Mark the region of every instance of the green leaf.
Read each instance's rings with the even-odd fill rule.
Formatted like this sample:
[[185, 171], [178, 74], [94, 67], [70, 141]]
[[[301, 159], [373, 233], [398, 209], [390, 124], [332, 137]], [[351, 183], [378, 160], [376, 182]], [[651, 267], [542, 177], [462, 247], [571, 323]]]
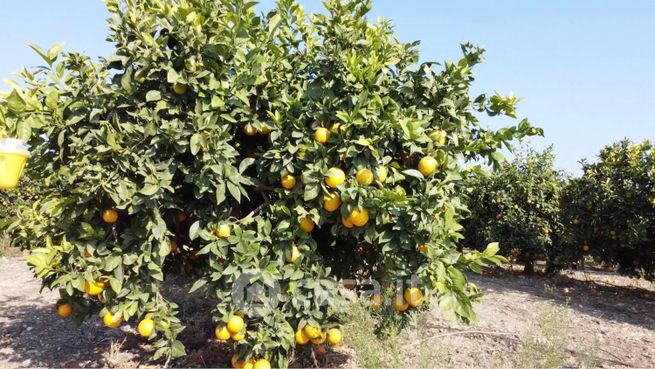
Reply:
[[189, 229], [189, 238], [192, 240], [196, 240], [194, 239], [198, 238], [198, 234], [200, 227], [200, 221], [197, 221], [193, 223]]
[[140, 191], [140, 193], [147, 196], [151, 196], [155, 194], [159, 191], [160, 187], [156, 185], [152, 184], [146, 184]]
[[58, 56], [61, 51], [65, 47], [65, 43], [60, 43], [56, 44], [48, 50], [47, 55], [48, 59], [51, 61], [50, 66], [56, 60]]
[[304, 201], [310, 201], [316, 198], [319, 194], [321, 190], [320, 184], [316, 183], [317, 184], [309, 184], [305, 185], [303, 197]]
[[454, 286], [460, 291], [463, 291], [465, 287], [466, 283], [466, 278], [464, 274], [458, 269], [452, 266], [451, 266], [447, 269], [450, 277], [452, 281]]
[[177, 82], [179, 78], [179, 76], [175, 69], [171, 68], [169, 68], [167, 72], [167, 82], [171, 84], [173, 84]]
[[147, 92], [146, 97], [146, 101], [148, 102], [152, 102], [161, 100], [161, 92], [157, 90], [151, 90]]
[[274, 33], [278, 26], [281, 20], [281, 16], [280, 15], [276, 13], [269, 19], [268, 31], [269, 35], [272, 35]]
[[186, 355], [186, 352], [184, 346], [181, 341], [175, 340], [172, 344], [172, 348], [171, 353], [174, 358], [176, 358], [181, 357]]
[[241, 194], [240, 190], [238, 186], [229, 181], [226, 182], [226, 183], [228, 191], [233, 198], [238, 202], [240, 203], [241, 199]]
[[489, 243], [485, 249], [482, 253], [484, 256], [489, 257], [496, 255], [499, 251], [500, 247], [498, 242], [492, 242], [494, 243]]
[[31, 44], [27, 45], [36, 52], [48, 65], [52, 65], [53, 61], [48, 55], [49, 54], [37, 45], [33, 44]]
[[57, 90], [52, 90], [46, 97], [45, 102], [46, 106], [51, 109], [56, 109], [58, 105], [59, 98], [59, 94]]
[[190, 150], [193, 155], [198, 155], [196, 154], [200, 151], [201, 145], [200, 143], [201, 139], [201, 135], [197, 133], [196, 133], [191, 136], [190, 141]]
[[12, 90], [11, 94], [7, 98], [7, 106], [10, 112], [15, 114], [19, 114], [24, 111], [26, 107], [26, 103], [20, 95], [16, 90]]
[[18, 124], [16, 128], [16, 133], [15, 137], [23, 140], [28, 142], [31, 137], [32, 133], [32, 129], [28, 120], [23, 120], [18, 123]]
[[122, 263], [122, 257], [118, 255], [112, 255], [108, 257], [106, 257], [104, 262], [105, 268], [104, 266], [105, 271], [109, 272], [114, 270], [116, 268]]
[[244, 173], [246, 169], [252, 165], [255, 161], [255, 159], [253, 158], [244, 158], [240, 163], [239, 167], [239, 171], [240, 173]]
[[122, 281], [120, 281], [114, 278], [109, 278], [110, 286], [114, 292], [118, 294], [122, 289]]
[[406, 169], [408, 170], [403, 170], [402, 173], [409, 176], [422, 180], [425, 178], [420, 171], [413, 169]]
[[202, 278], [200, 279], [198, 279], [192, 286], [189, 291], [189, 293], [193, 293], [194, 292], [203, 286], [207, 284], [208, 281], [206, 279]]

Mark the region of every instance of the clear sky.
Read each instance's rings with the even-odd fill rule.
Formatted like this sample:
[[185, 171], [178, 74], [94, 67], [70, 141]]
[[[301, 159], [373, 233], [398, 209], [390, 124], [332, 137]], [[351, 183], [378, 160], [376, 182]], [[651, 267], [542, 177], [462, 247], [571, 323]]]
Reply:
[[[545, 130], [545, 138], [533, 139], [532, 143], [537, 149], [554, 143], [558, 166], [572, 173], [579, 173], [579, 158], [593, 159], [603, 145], [625, 137], [636, 140], [655, 137], [655, 119], [652, 112], [655, 99], [655, 0], [551, 0], [547, 1], [485, 0], [373, 0], [372, 20], [379, 16], [393, 19], [399, 38], [404, 41], [422, 40], [422, 59], [439, 61], [456, 59], [460, 56], [459, 43], [466, 41], [476, 42], [487, 49], [487, 61], [478, 68], [474, 92], [513, 92], [524, 99], [520, 107], [520, 113]], [[0, 23], [5, 31], [0, 33], [2, 52], [0, 59], [0, 75], [3, 79], [22, 67], [38, 65], [40, 60], [26, 45], [32, 42], [46, 47], [64, 40], [68, 50], [78, 50], [95, 56], [111, 54], [112, 47], [104, 41], [107, 31], [105, 20], [107, 13], [101, 0], [75, 0], [55, 1], [33, 0], [4, 0], [0, 12]], [[321, 10], [321, 2], [316, 0], [300, 0], [308, 12]], [[482, 123], [497, 128], [507, 121], [488, 119]], [[274, 0], [262, 0], [260, 10], [272, 7]], [[0, 82], [0, 90], [7, 86]]]

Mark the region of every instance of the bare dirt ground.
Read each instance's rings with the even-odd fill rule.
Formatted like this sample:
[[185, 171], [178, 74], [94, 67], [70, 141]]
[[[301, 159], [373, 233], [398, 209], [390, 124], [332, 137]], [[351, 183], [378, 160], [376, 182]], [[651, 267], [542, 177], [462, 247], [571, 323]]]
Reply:
[[455, 366], [533, 367], [537, 366], [572, 367], [625, 367], [648, 368], [655, 367], [655, 284], [634, 280], [602, 272], [564, 272], [555, 278], [526, 277], [513, 275], [490, 277], [471, 276], [471, 278], [485, 293], [483, 301], [475, 306], [479, 321], [471, 326], [452, 323], [434, 310], [426, 320], [430, 331], [426, 334], [438, 336], [427, 341], [434, 347], [440, 347], [447, 356], [441, 358], [443, 363]]
[[[472, 325], [454, 324], [436, 310], [424, 315], [394, 343], [389, 343], [387, 358], [380, 366], [445, 367], [655, 367], [655, 284], [597, 272], [567, 272], [553, 278], [525, 277], [513, 275], [473, 276], [473, 280], [485, 294], [483, 301], [475, 306], [479, 321]], [[153, 348], [134, 334], [134, 327], [125, 324], [118, 330], [106, 330], [98, 319], [90, 319], [78, 328], [68, 321], [57, 317], [54, 310], [57, 294], [46, 290], [39, 294], [40, 287], [21, 257], [0, 258], [0, 368], [50, 367], [158, 367], [164, 363], [149, 360]], [[170, 364], [179, 367], [226, 367], [229, 353], [212, 339], [210, 321], [194, 321], [181, 338], [187, 344], [189, 355]], [[320, 364], [327, 367], [377, 366], [366, 359], [366, 346], [353, 342], [327, 354]], [[302, 361], [293, 366], [311, 366], [312, 362]]]

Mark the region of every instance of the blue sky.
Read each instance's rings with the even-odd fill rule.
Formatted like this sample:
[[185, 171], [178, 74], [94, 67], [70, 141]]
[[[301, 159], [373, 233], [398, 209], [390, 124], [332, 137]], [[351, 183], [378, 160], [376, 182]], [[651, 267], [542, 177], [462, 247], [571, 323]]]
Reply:
[[[487, 61], [476, 70], [477, 78], [473, 93], [500, 91], [505, 94], [511, 92], [523, 98], [520, 108], [521, 115], [546, 130], [545, 138], [532, 139], [532, 144], [538, 148], [553, 144], [558, 158], [556, 165], [572, 173], [579, 173], [579, 158], [593, 159], [603, 145], [625, 137], [636, 140], [655, 138], [655, 122], [651, 106], [655, 101], [655, 28], [651, 25], [655, 17], [655, 0], [551, 0], [547, 1], [485, 0], [456, 1], [448, 0], [373, 0], [372, 20], [379, 16], [393, 19], [398, 36], [404, 41], [422, 40], [422, 59], [439, 61], [456, 59], [460, 56], [459, 43], [467, 41], [476, 42], [487, 49]], [[26, 45], [32, 42], [46, 47], [64, 40], [68, 50], [77, 50], [93, 55], [109, 55], [113, 48], [104, 41], [107, 31], [105, 20], [107, 13], [101, 0], [76, 0], [54, 1], [32, 0], [5, 0], [0, 13], [0, 22], [5, 30], [0, 36], [3, 52], [0, 58], [0, 77], [5, 78], [22, 67], [38, 65], [40, 60]], [[300, 0], [308, 12], [321, 10], [320, 1]], [[483, 124], [497, 128], [508, 122], [496, 119], [485, 119]], [[263, 0], [260, 9], [271, 8], [274, 0]], [[6, 89], [5, 83], [0, 83], [0, 89]]]

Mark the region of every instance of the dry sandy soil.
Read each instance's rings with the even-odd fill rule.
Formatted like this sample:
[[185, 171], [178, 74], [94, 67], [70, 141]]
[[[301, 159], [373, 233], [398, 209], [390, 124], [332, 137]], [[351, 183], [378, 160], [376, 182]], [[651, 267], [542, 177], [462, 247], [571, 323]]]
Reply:
[[[436, 310], [424, 315], [398, 339], [402, 340], [398, 350], [389, 349], [382, 366], [445, 367], [514, 367], [518, 366], [611, 367], [655, 367], [655, 285], [600, 272], [567, 272], [553, 278], [527, 278], [510, 274], [472, 278], [485, 294], [483, 301], [475, 306], [479, 321], [473, 325], [453, 324]], [[68, 321], [57, 317], [54, 310], [57, 294], [47, 290], [39, 293], [40, 286], [20, 257], [0, 258], [0, 368], [48, 367], [155, 367], [163, 364], [149, 360], [152, 350], [147, 343], [135, 336], [133, 327], [125, 325], [118, 330], [107, 330], [101, 326], [99, 319], [90, 319], [77, 329]], [[188, 347], [189, 356], [170, 364], [178, 366], [226, 367], [228, 354], [225, 348], [211, 340], [211, 322], [194, 320], [181, 338]], [[364, 353], [366, 347], [353, 342], [328, 353], [318, 364], [333, 367], [352, 367], [370, 364]], [[314, 361], [302, 360], [292, 366], [310, 366]]]

